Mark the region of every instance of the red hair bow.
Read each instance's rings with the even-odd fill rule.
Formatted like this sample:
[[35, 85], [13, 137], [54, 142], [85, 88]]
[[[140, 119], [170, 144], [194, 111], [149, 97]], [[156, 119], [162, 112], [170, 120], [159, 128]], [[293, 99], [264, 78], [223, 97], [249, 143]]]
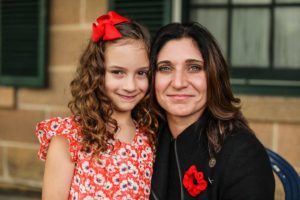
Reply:
[[115, 12], [113, 11], [109, 11], [108, 14], [100, 16], [101, 17], [97, 18], [97, 24], [95, 23], [93, 23], [92, 28], [92, 38], [93, 42], [97, 42], [101, 39], [106, 40], [112, 40], [117, 39], [122, 37], [121, 33], [113, 26], [116, 24], [118, 24], [124, 22], [128, 22], [130, 21], [126, 18], [121, 16]]

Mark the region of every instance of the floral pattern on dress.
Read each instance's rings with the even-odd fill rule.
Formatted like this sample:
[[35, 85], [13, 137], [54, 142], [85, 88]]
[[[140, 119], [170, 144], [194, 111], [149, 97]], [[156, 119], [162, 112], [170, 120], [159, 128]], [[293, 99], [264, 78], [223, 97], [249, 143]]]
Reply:
[[106, 153], [100, 153], [98, 161], [93, 161], [91, 154], [86, 153], [81, 151], [82, 143], [81, 145], [82, 138], [80, 135], [80, 130], [73, 117], [63, 118], [56, 117], [39, 123], [36, 128], [36, 134], [40, 142], [40, 148], [38, 155], [40, 159], [45, 160], [50, 142], [53, 136], [62, 136], [66, 138], [69, 143], [69, 149], [72, 161], [75, 163], [75, 167], [69, 195], [69, 200], [87, 200], [91, 199], [100, 200], [109, 200], [113, 199], [130, 200], [136, 199], [141, 200], [149, 199], [153, 162], [153, 153], [147, 138], [140, 129], [136, 129], [136, 133], [133, 140], [130, 144], [121, 142], [117, 140], [109, 141], [113, 144], [114, 148], [110, 148], [110, 151]]

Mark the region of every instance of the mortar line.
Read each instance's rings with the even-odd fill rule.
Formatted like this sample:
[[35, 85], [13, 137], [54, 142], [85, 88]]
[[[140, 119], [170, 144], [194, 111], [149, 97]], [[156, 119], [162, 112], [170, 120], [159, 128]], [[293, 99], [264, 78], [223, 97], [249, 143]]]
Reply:
[[279, 135], [278, 130], [278, 124], [276, 123], [273, 124], [273, 128], [272, 133], [273, 131], [272, 138], [272, 149], [276, 152], [278, 152], [278, 139]]

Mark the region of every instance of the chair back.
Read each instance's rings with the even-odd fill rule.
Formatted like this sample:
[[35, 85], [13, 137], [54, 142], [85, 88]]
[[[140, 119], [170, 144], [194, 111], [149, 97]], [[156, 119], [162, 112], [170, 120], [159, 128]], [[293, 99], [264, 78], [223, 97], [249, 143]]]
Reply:
[[274, 172], [275, 172], [281, 181], [284, 189], [285, 195], [285, 200], [300, 200], [300, 179], [298, 174], [294, 169], [286, 160], [276, 153], [269, 149], [266, 149], [267, 152]]

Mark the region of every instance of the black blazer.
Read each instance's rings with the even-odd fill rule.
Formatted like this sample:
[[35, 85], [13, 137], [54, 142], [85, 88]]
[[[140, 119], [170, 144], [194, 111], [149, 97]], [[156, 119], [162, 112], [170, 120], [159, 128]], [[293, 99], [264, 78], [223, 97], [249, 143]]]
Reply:
[[[275, 187], [274, 178], [269, 160], [264, 147], [253, 134], [244, 129], [236, 129], [226, 138], [223, 146], [220, 152], [216, 154], [216, 163], [213, 168], [209, 167], [210, 155], [208, 151], [208, 146], [207, 137], [203, 130], [208, 119], [207, 115], [196, 122], [187, 128], [174, 140], [171, 135], [167, 124], [161, 128], [152, 180], [150, 200], [175, 200], [180, 199], [189, 200], [191, 199], [208, 200], [273, 200]], [[195, 197], [191, 197], [185, 188], [181, 187], [179, 176], [178, 169], [174, 160], [174, 143], [176, 143], [177, 157], [179, 161], [181, 177], [191, 165], [195, 164], [198, 170], [202, 171], [208, 183], [207, 189]]]

